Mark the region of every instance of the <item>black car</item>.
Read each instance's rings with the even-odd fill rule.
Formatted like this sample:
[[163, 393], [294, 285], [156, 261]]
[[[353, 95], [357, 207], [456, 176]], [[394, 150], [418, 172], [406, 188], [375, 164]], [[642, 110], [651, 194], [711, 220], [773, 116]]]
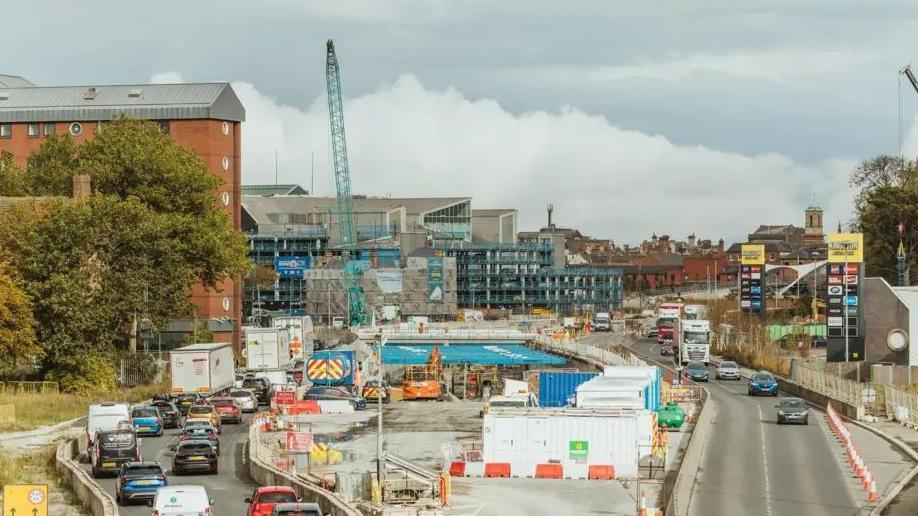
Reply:
[[181, 425], [181, 413], [178, 406], [173, 401], [159, 399], [161, 400], [154, 399], [151, 404], [159, 409], [161, 416], [164, 428], [179, 428]]
[[270, 385], [261, 378], [248, 377], [243, 380], [241, 388], [251, 390], [255, 395], [259, 402], [266, 405], [270, 403]]
[[220, 444], [219, 437], [216, 431], [213, 427], [195, 426], [193, 427], [185, 428], [180, 435], [180, 442], [197, 441], [205, 440], [211, 443], [218, 456], [220, 453]]
[[693, 362], [688, 363], [685, 370], [688, 377], [692, 380], [698, 382], [709, 382], [709, 372], [707, 366], [700, 362]]
[[792, 423], [796, 423], [808, 425], [808, 411], [806, 402], [802, 399], [789, 397], [781, 399], [776, 406], [777, 410], [777, 424]]
[[173, 474], [179, 475], [189, 472], [202, 472], [218, 473], [218, 455], [213, 445], [207, 440], [189, 440], [187, 441], [182, 441], [177, 445], [173, 459], [172, 468]]
[[199, 395], [195, 393], [183, 393], [175, 396], [175, 403], [183, 416], [187, 415], [188, 410], [192, 405], [197, 403], [200, 399]]
[[155, 497], [155, 493], [158, 488], [168, 485], [166, 476], [158, 462], [129, 462], [122, 465], [121, 469], [116, 481], [116, 501], [120, 506], [135, 502], [151, 500]]

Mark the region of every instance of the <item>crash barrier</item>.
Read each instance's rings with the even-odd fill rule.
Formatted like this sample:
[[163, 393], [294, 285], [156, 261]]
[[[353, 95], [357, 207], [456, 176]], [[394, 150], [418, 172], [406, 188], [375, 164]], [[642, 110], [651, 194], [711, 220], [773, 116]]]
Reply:
[[8, 381], [6, 382], [0, 382], [0, 392], [9, 393], [36, 393], [40, 394], [49, 393], [59, 393], [59, 386], [58, 382], [40, 381]]
[[701, 408], [691, 434], [676, 476], [672, 493], [666, 513], [678, 516], [686, 516], [688, 513], [694, 486], [698, 471], [701, 467], [705, 449], [713, 427], [714, 411], [712, 405], [707, 403], [708, 393], [707, 389], [699, 386], [700, 390], [699, 397], [697, 401]]
[[76, 459], [80, 454], [81, 450], [85, 449], [85, 435], [77, 439], [69, 439], [59, 443], [55, 456], [55, 468], [64, 483], [70, 486], [83, 506], [89, 510], [95, 516], [115, 516], [119, 514], [118, 507], [113, 497], [104, 491], [86, 470], [80, 467]]
[[867, 491], [869, 501], [873, 503], [878, 501], [876, 481], [871, 472], [869, 466], [854, 443], [848, 426], [834, 410], [831, 403], [827, 403], [826, 418], [830, 427], [844, 449], [846, 457], [856, 476], [860, 481], [861, 486]]
[[558, 479], [614, 480], [616, 476], [614, 465], [577, 465], [565, 468], [562, 464], [554, 463], [526, 464], [512, 465], [508, 463], [494, 463], [453, 461], [449, 464], [448, 471], [450, 476], [457, 477], [492, 478], [535, 478]]
[[280, 485], [292, 487], [303, 500], [307, 502], [317, 503], [321, 508], [323, 514], [331, 514], [331, 516], [361, 516], [361, 512], [355, 507], [349, 505], [332, 492], [315, 485], [311, 484], [291, 473], [280, 470], [273, 464], [269, 453], [261, 450], [262, 446], [259, 435], [262, 428], [268, 421], [262, 417], [253, 421], [249, 429], [248, 457], [249, 475], [259, 486]]

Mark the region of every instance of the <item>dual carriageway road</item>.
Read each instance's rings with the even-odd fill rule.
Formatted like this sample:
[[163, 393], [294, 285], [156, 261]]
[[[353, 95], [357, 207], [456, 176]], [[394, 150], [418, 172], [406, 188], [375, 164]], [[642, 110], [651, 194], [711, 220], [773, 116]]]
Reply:
[[[221, 454], [218, 459], [218, 474], [196, 473], [177, 476], [171, 470], [173, 452], [169, 448], [176, 444], [181, 431], [177, 429], [166, 429], [162, 437], [141, 436], [142, 457], [145, 461], [158, 461], [165, 471], [169, 485], [201, 485], [205, 487], [210, 497], [215, 499], [214, 513], [218, 515], [244, 515], [248, 506], [244, 501], [254, 490], [257, 486], [248, 476], [248, 468], [245, 462], [245, 449], [248, 439], [248, 424], [253, 414], [243, 414], [243, 424], [223, 424], [220, 439]], [[127, 516], [136, 515], [150, 516], [151, 509], [145, 505], [119, 506], [119, 514]], [[111, 476], [94, 479], [109, 494], [114, 498], [116, 479]], [[89, 473], [92, 467], [86, 462], [80, 465]]]

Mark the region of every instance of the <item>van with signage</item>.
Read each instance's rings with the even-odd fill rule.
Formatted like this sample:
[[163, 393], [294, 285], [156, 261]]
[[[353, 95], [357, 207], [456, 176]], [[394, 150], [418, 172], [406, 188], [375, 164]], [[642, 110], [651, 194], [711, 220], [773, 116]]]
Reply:
[[212, 514], [212, 507], [216, 501], [209, 496], [204, 486], [198, 485], [179, 485], [162, 487], [157, 490], [155, 497], [150, 503], [154, 515], [158, 516], [197, 515], [207, 515]]
[[96, 432], [93, 442], [93, 446], [89, 451], [89, 456], [92, 467], [92, 475], [96, 478], [105, 475], [114, 475], [119, 472], [123, 464], [141, 460], [140, 441], [134, 429], [128, 424], [113, 430], [100, 431]]
[[116, 402], [106, 402], [104, 403], [94, 404], [89, 406], [87, 415], [86, 432], [88, 445], [91, 447], [94, 441], [97, 432], [102, 431], [114, 430], [118, 428], [120, 423], [126, 422], [129, 426], [131, 422], [130, 406], [126, 403]]

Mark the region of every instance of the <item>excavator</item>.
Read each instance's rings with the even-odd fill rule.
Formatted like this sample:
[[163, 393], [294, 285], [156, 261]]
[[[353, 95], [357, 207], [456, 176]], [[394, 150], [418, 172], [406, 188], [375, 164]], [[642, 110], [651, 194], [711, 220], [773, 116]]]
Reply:
[[408, 400], [426, 399], [431, 400], [441, 399], [443, 393], [441, 385], [442, 357], [438, 347], [434, 347], [428, 358], [427, 363], [423, 365], [409, 365], [405, 367], [403, 386], [403, 399]]

